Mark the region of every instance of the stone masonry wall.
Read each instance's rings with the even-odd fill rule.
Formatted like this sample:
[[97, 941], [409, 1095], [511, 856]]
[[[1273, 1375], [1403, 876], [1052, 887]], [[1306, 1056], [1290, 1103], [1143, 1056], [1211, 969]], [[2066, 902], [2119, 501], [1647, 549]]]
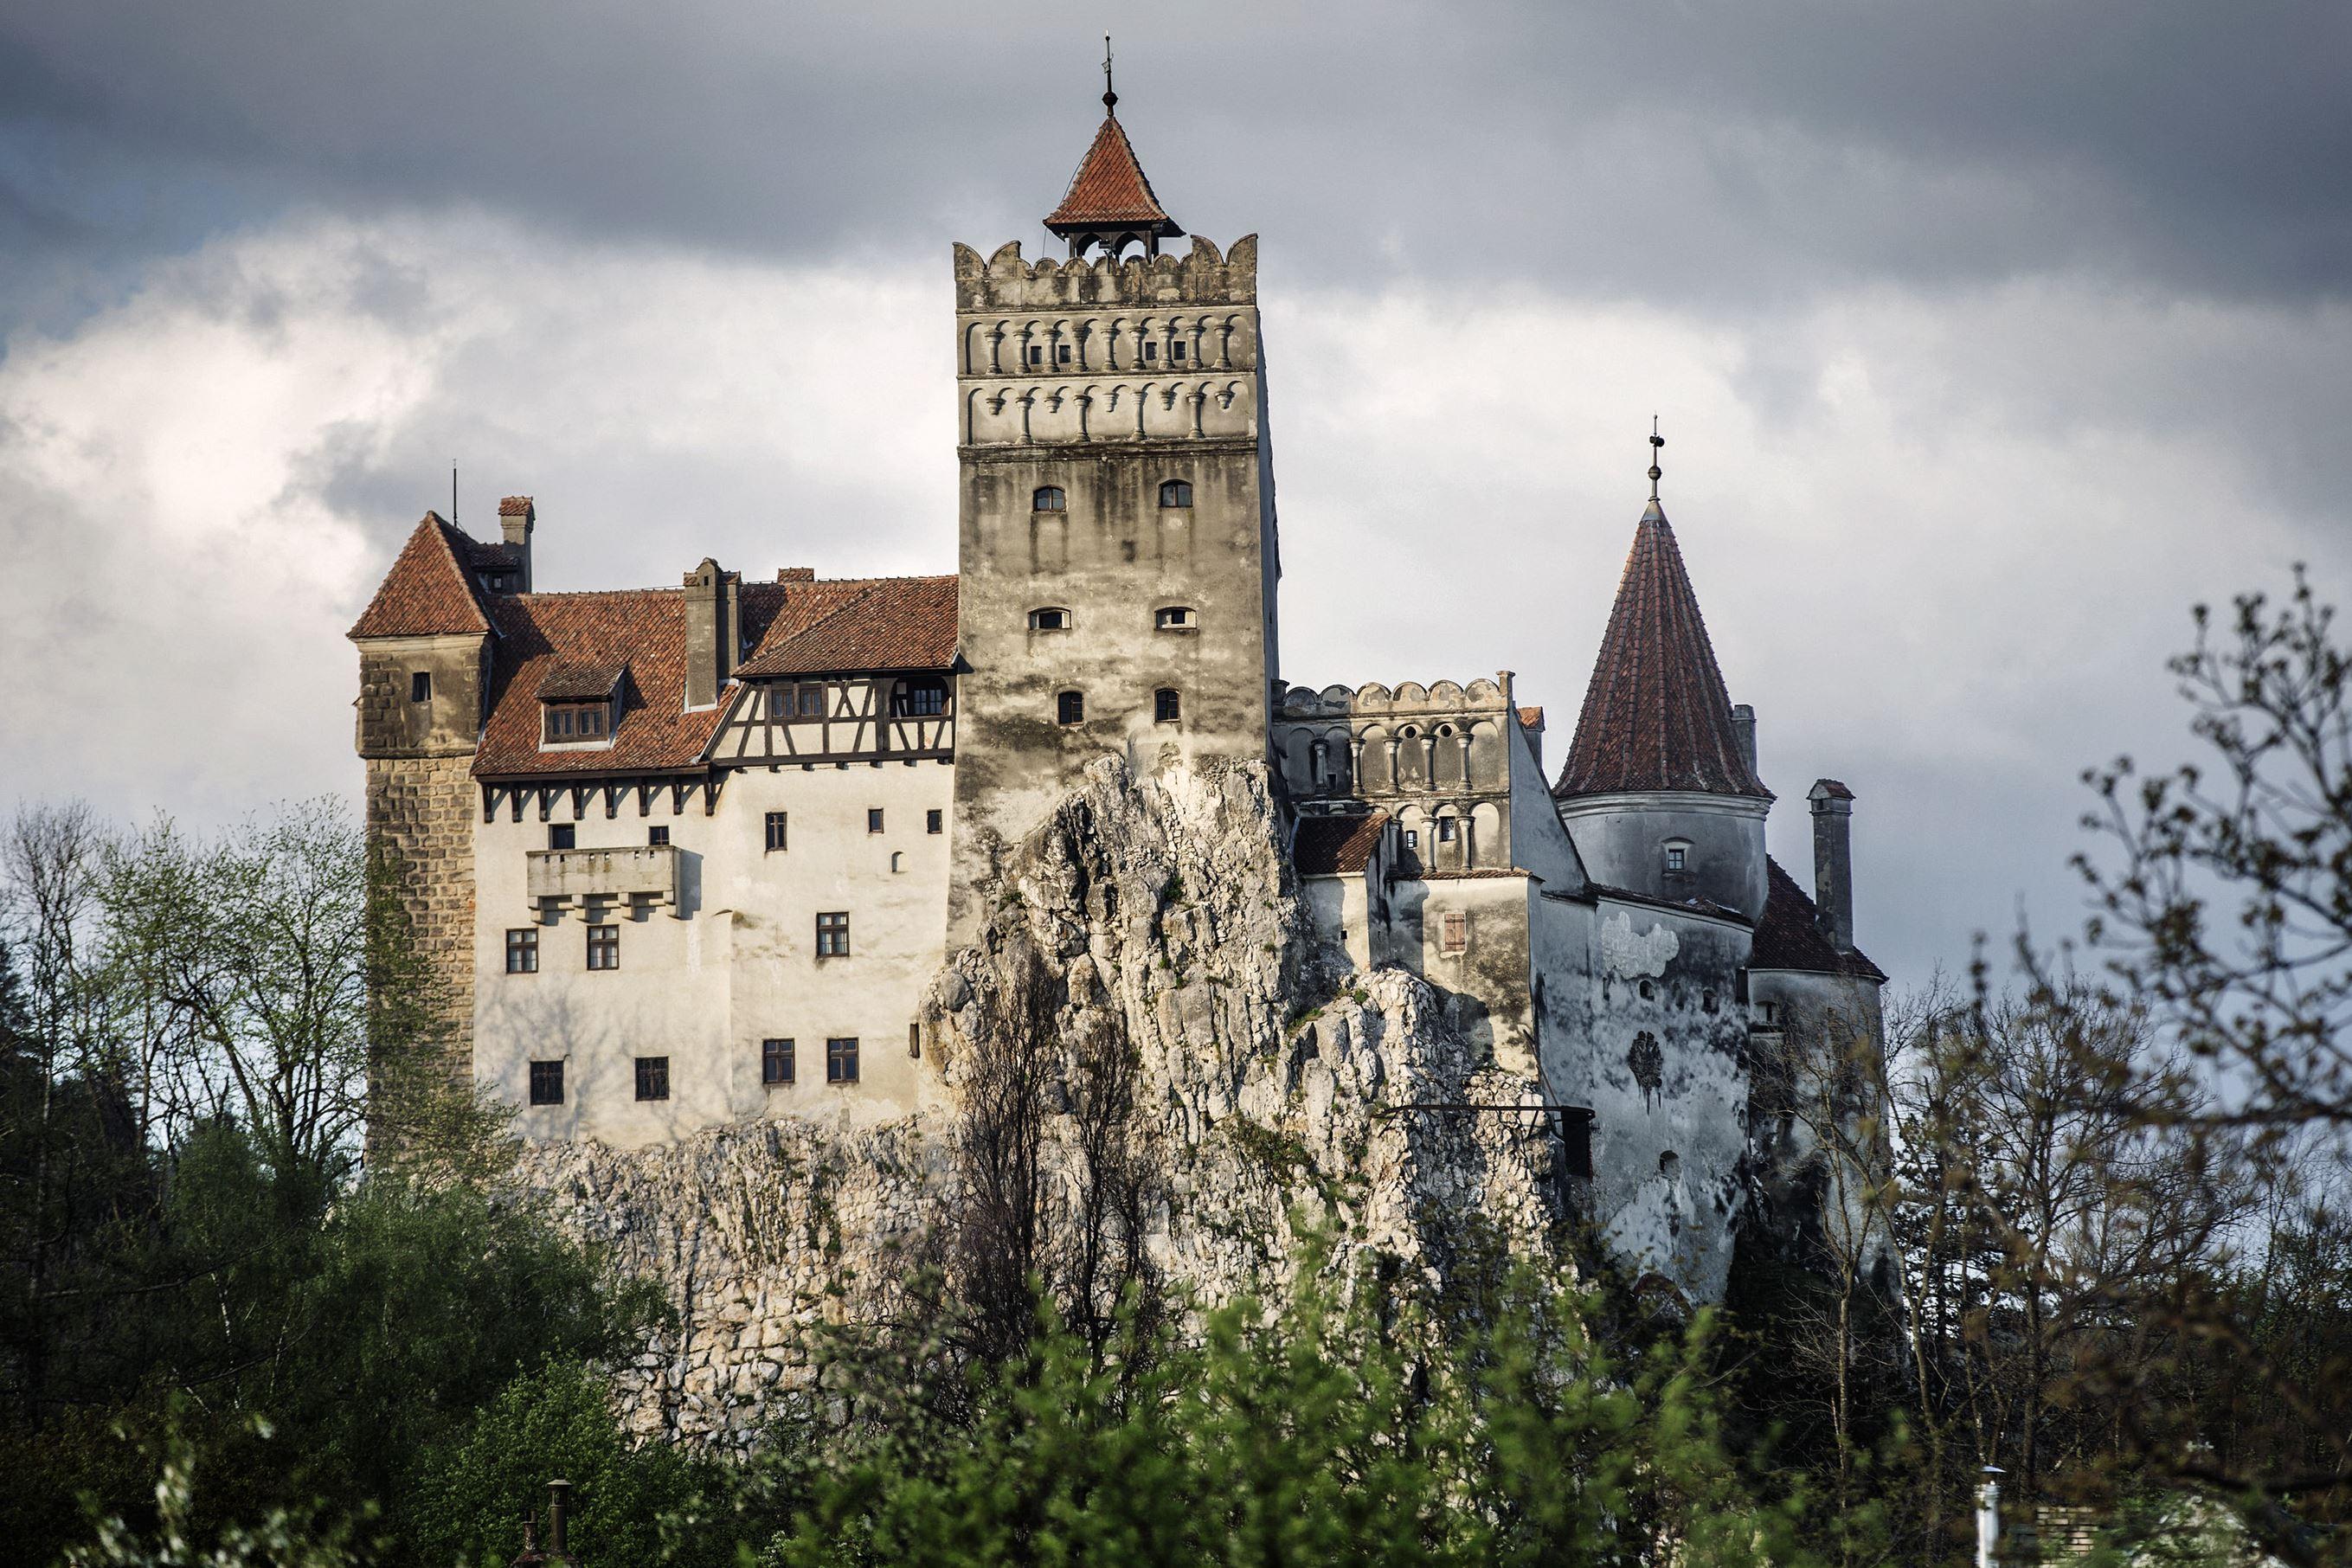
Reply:
[[398, 900], [410, 923], [412, 938], [444, 986], [453, 1028], [448, 1069], [457, 1083], [470, 1083], [473, 1023], [475, 906], [473, 824], [478, 797], [470, 773], [471, 755], [366, 759], [365, 825], [369, 844], [396, 857], [403, 868]]
[[[1566, 1271], [1554, 1158], [1533, 1078], [1507, 1071], [1447, 1026], [1443, 994], [1400, 970], [1360, 974], [1318, 945], [1292, 888], [1263, 763], [1172, 770], [1141, 781], [1106, 760], [1022, 847], [992, 895], [980, 939], [943, 969], [926, 1005], [928, 1049], [951, 1092], [1009, 1036], [1019, 987], [1042, 966], [1059, 1002], [1043, 1038], [1056, 1043], [1112, 1035], [1132, 1052], [1136, 1088], [1127, 1135], [1155, 1173], [1143, 1226], [1149, 1257], [1174, 1295], [1200, 1305], [1287, 1289], [1307, 1226], [1330, 1238], [1329, 1270], [1347, 1280], [1367, 1267], [1434, 1293], [1512, 1256]], [[672, 1147], [624, 1152], [584, 1142], [528, 1149], [517, 1175], [532, 1200], [667, 1291], [678, 1325], [617, 1372], [617, 1394], [633, 1430], [722, 1445], [747, 1442], [781, 1400], [817, 1394], [816, 1326], [879, 1318], [911, 1263], [943, 1258], [961, 1209], [955, 1112], [936, 1112], [874, 1129], [786, 1121], [714, 1131]], [[1068, 1236], [1073, 1122], [1061, 1113], [1048, 1119], [1049, 1235]], [[1527, 1112], [1472, 1115], [1403, 1108], [1464, 1102], [1528, 1105]]]

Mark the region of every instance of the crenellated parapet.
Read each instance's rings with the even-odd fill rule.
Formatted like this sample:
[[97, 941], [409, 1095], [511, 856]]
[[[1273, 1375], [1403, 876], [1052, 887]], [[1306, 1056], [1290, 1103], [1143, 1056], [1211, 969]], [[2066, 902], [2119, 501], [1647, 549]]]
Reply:
[[1155, 307], [1255, 303], [1258, 241], [1252, 234], [1238, 240], [1224, 253], [1204, 237], [1194, 236], [1188, 253], [1109, 258], [1024, 260], [1020, 241], [1007, 242], [984, 260], [975, 248], [958, 242], [952, 247], [958, 312], [1001, 310], [1057, 311], [1095, 307]]
[[1419, 863], [1434, 869], [1502, 868], [1511, 865], [1507, 831], [1512, 728], [1516, 723], [1510, 672], [1462, 684], [1449, 680], [1286, 689], [1275, 721], [1276, 752], [1294, 798], [1326, 811], [1381, 805], [1396, 813]]

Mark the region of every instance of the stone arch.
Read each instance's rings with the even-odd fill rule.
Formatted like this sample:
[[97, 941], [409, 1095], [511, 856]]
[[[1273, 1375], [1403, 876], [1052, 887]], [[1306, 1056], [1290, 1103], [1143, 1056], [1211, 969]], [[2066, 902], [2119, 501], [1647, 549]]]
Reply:
[[1507, 783], [1508, 770], [1502, 727], [1491, 721], [1479, 721], [1467, 726], [1470, 742], [1468, 780], [1471, 787], [1478, 789], [1502, 789]]
[[1295, 793], [1303, 794], [1313, 792], [1315, 785], [1315, 774], [1312, 761], [1313, 736], [1305, 729], [1291, 729], [1284, 739], [1282, 756], [1285, 779]]
[[1501, 808], [1494, 802], [1479, 802], [1470, 809], [1472, 844], [1477, 856], [1476, 866], [1486, 868], [1507, 868], [1509, 859]]
[[1373, 723], [1365, 726], [1357, 738], [1360, 754], [1359, 792], [1363, 794], [1391, 793], [1396, 787], [1391, 755], [1392, 734], [1386, 724]]

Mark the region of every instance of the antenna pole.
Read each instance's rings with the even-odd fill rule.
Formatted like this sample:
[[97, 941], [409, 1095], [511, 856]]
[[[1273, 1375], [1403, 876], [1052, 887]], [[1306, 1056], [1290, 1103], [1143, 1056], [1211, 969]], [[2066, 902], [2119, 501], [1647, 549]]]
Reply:
[[453, 458], [451, 488], [452, 507], [450, 520], [454, 527], [458, 519], [457, 510], [458, 489], [457, 463]]
[[1662, 477], [1660, 463], [1664, 440], [1658, 433], [1658, 418], [1654, 413], [1654, 430], [1649, 441], [1654, 449], [1653, 462], [1647, 473], [1652, 486], [1650, 499], [1654, 503], [1659, 500], [1658, 483]]
[[1107, 112], [1115, 114], [1117, 96], [1113, 88], [1113, 63], [1110, 34], [1105, 33], [1105, 57], [1103, 66], [1106, 88], [1103, 99]]

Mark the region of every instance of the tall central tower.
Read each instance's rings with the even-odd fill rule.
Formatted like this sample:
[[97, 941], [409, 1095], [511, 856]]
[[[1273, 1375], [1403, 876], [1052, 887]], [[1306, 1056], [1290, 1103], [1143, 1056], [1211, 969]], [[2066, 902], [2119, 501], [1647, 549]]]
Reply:
[[1106, 93], [1107, 116], [1046, 227], [1068, 242], [1069, 258], [1024, 262], [1017, 241], [985, 258], [961, 244], [954, 247], [960, 433], [960, 675], [951, 943], [969, 940], [1005, 847], [1034, 828], [1094, 759], [1117, 754], [1140, 773], [1181, 762], [1265, 757], [1277, 681], [1276, 589], [1279, 565], [1252, 236], [1222, 253], [1199, 237], [1180, 258], [1159, 245], [1183, 233], [1160, 205]]

